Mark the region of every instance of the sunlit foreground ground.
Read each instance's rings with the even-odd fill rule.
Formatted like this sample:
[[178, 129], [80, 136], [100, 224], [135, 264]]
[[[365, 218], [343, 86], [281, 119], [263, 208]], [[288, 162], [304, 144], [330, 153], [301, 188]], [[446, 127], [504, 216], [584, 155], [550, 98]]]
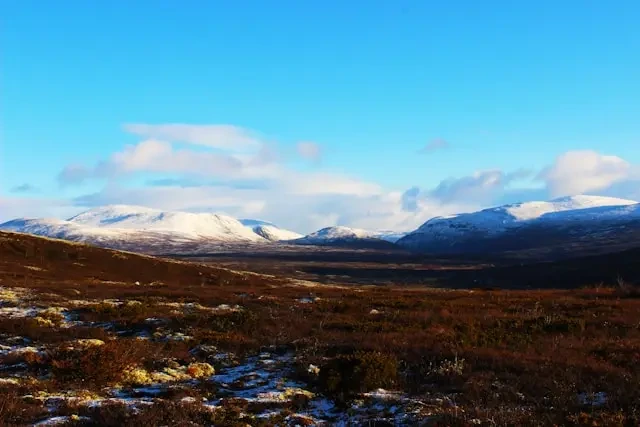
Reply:
[[384, 287], [332, 287], [251, 273], [236, 272], [204, 265], [168, 261], [12, 234], [0, 234], [0, 425], [98, 425], [102, 426], [207, 425], [225, 426], [310, 425], [637, 425], [640, 421], [640, 300], [632, 290], [587, 288], [570, 291], [455, 291]]

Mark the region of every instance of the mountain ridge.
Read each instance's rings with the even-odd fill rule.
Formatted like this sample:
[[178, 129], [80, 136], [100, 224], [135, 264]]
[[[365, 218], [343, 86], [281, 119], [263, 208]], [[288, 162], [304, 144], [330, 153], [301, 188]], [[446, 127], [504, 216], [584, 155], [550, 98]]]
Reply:
[[407, 233], [388, 231], [374, 231], [342, 226], [326, 227], [306, 235], [280, 228], [270, 222], [256, 219], [238, 219], [222, 214], [168, 211], [129, 205], [109, 205], [90, 209], [66, 220], [48, 218], [38, 219], [19, 218], [0, 224], [0, 229], [95, 244], [107, 247], [158, 251], [160, 247], [166, 251], [196, 252], [223, 248], [227, 245], [260, 245], [269, 244], [283, 246], [334, 246], [377, 249], [400, 249], [436, 255], [453, 255], [535, 250], [540, 251], [547, 247], [557, 252], [578, 242], [586, 247], [605, 240], [610, 244], [621, 241], [624, 249], [635, 242], [629, 233], [638, 230], [640, 239], [640, 204], [632, 200], [595, 196], [577, 195], [550, 200], [516, 203], [466, 213], [431, 218], [415, 230]]
[[[580, 195], [556, 199], [546, 202], [527, 202], [508, 205], [447, 217], [437, 217], [426, 222], [415, 231], [400, 239], [397, 244], [407, 249], [425, 253], [442, 254], [471, 254], [500, 252], [538, 248], [553, 243], [558, 251], [563, 251], [559, 246], [563, 242], [567, 245], [579, 241], [586, 246], [600, 244], [605, 236], [608, 243], [613, 242], [624, 230], [623, 223], [629, 223], [632, 229], [640, 229], [640, 204], [632, 200]], [[631, 239], [628, 244], [634, 244]]]

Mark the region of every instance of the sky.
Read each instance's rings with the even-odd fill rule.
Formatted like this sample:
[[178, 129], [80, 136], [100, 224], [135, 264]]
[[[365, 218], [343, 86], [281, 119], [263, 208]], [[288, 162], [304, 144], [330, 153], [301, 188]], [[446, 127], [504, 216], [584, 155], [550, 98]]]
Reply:
[[433, 217], [520, 201], [545, 200], [579, 193], [640, 199], [640, 13], [639, 1], [545, 0], [534, 2], [455, 0], [446, 2], [414, 1], [279, 1], [113, 0], [108, 2], [19, 0], [0, 4], [0, 221], [18, 217], [65, 217], [104, 204], [132, 204], [170, 210], [217, 212], [241, 218], [260, 218], [303, 233], [333, 225], [406, 231]]

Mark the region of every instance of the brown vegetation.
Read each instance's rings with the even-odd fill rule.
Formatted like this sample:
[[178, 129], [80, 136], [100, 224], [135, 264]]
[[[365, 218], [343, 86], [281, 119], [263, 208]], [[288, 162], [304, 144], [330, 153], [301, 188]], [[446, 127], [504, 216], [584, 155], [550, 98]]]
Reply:
[[[279, 278], [235, 272], [206, 265], [179, 263], [10, 234], [0, 234], [0, 286], [18, 286], [35, 290], [42, 300], [67, 301], [72, 299], [120, 299], [142, 302], [118, 309], [106, 304], [75, 308], [73, 314], [86, 321], [111, 322], [111, 327], [63, 328], [33, 324], [33, 319], [5, 319], [0, 322], [0, 333], [61, 345], [65, 341], [82, 337], [104, 339], [105, 345], [78, 350], [57, 350], [27, 361], [33, 370], [51, 369], [52, 383], [37, 387], [70, 387], [80, 381], [85, 388], [98, 388], [121, 381], [123, 373], [132, 366], [153, 369], [175, 359], [183, 363], [216, 361], [193, 350], [204, 344], [245, 356], [269, 348], [293, 352], [302, 358], [301, 366], [316, 365], [321, 368], [317, 377], [301, 375], [316, 390], [342, 403], [378, 387], [400, 389], [414, 396], [428, 396], [456, 403], [429, 408], [429, 423], [444, 425], [467, 425], [473, 419], [498, 425], [637, 425], [640, 421], [640, 301], [629, 289], [592, 287], [573, 290], [486, 291], [413, 289], [398, 287], [350, 288], [326, 287], [304, 288]], [[184, 425], [188, 423], [226, 425], [242, 422], [233, 406], [215, 414], [200, 406], [174, 403], [148, 407], [134, 415], [119, 407], [104, 406], [79, 414], [91, 418], [84, 425]], [[30, 423], [42, 415], [34, 405], [9, 388], [0, 397], [0, 423]], [[142, 342], [121, 336], [132, 329], [139, 332], [183, 333], [191, 338], [183, 343]], [[242, 311], [213, 310], [218, 304], [241, 305]], [[167, 308], [166, 302], [197, 303], [186, 309]], [[314, 298], [309, 303], [300, 301], [311, 289]], [[163, 323], [144, 322], [148, 317], [163, 317]], [[21, 268], [27, 264], [42, 270]]]

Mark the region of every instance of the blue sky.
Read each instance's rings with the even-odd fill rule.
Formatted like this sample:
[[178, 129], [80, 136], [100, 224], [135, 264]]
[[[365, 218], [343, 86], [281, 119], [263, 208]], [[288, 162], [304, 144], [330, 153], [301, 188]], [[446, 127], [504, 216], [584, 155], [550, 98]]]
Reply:
[[[568, 190], [633, 198], [640, 156], [640, 84], [637, 77], [640, 66], [640, 4], [636, 1], [470, 1], [430, 2], [169, 1], [51, 2], [23, 0], [2, 4], [1, 73], [2, 154], [0, 166], [0, 220], [13, 215], [62, 215], [98, 204], [143, 202], [158, 208], [220, 211], [238, 216], [258, 216], [304, 230], [333, 223], [381, 228], [408, 228], [433, 215], [472, 209], [506, 201], [564, 195]], [[150, 139], [161, 140], [171, 148], [154, 144], [152, 154], [117, 155]], [[189, 125], [170, 131], [126, 132], [130, 124]], [[420, 199], [417, 208], [406, 210], [408, 196]], [[214, 136], [190, 139], [195, 129]], [[188, 168], [198, 157], [203, 163], [193, 171]], [[243, 144], [241, 135], [250, 135], [254, 144]]]

